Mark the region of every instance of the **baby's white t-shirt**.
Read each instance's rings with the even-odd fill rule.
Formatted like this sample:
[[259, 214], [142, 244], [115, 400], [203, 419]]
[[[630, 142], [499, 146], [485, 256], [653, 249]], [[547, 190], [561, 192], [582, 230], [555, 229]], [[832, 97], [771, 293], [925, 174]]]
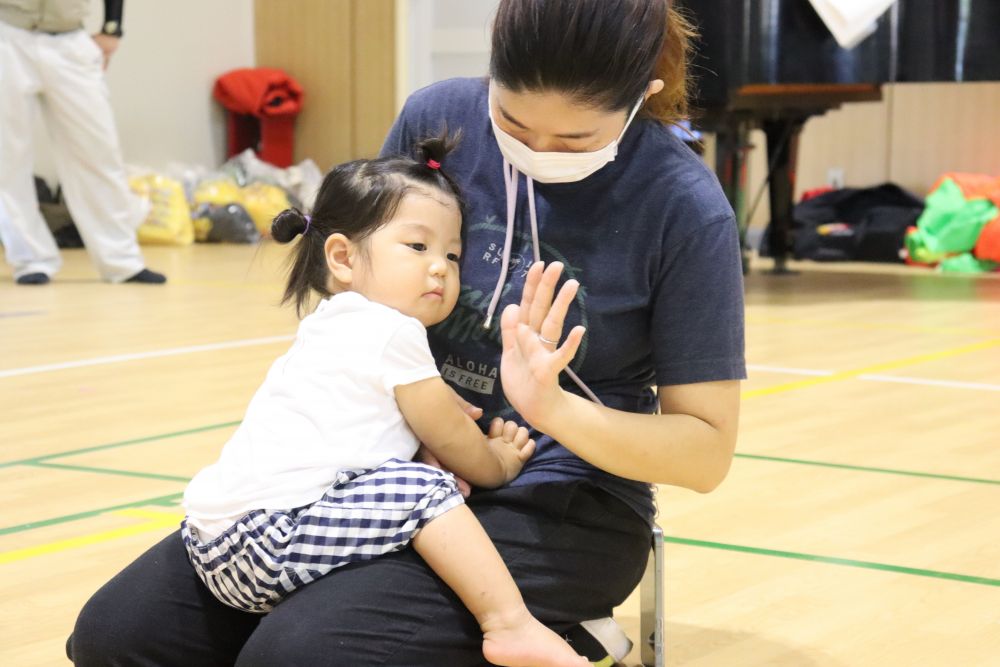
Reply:
[[322, 497], [339, 472], [349, 469], [371, 469], [392, 458], [410, 460], [420, 444], [404, 419], [395, 400], [393, 388], [440, 375], [428, 346], [425, 327], [417, 320], [353, 292], [343, 292], [321, 302], [314, 312], [303, 319], [292, 347], [274, 363], [251, 401], [241, 424], [224, 447], [218, 461], [199, 472], [187, 487], [183, 501], [189, 523], [199, 530], [203, 539], [212, 538], [252, 509], [288, 510], [310, 504]]

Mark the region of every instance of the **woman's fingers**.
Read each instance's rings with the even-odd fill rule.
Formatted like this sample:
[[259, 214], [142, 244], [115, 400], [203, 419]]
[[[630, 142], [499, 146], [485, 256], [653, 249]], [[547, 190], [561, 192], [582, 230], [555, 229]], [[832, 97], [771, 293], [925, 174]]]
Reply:
[[550, 354], [546, 363], [552, 368], [560, 371], [569, 365], [578, 350], [586, 329], [582, 326], [574, 327], [561, 345], [553, 349], [553, 346], [543, 342], [539, 337], [529, 326], [521, 324], [517, 327], [516, 338], [516, 343], [520, 348], [525, 356], [530, 356], [540, 349]]
[[543, 320], [538, 330], [540, 338], [546, 339], [542, 342], [553, 341], [556, 343], [548, 345], [552, 350], [557, 346], [562, 333], [566, 316], [570, 306], [578, 293], [579, 283], [575, 280], [568, 280], [560, 289], [555, 299]]
[[513, 304], [509, 304], [503, 311], [501, 315], [501, 336], [503, 353], [507, 354], [512, 351], [516, 344], [516, 332], [520, 322], [520, 313], [525, 309]]
[[522, 293], [522, 299], [517, 311], [517, 320], [521, 323], [528, 325], [533, 331], [549, 342], [549, 349], [555, 349], [561, 336], [566, 315], [579, 289], [579, 281], [569, 280], [557, 292], [556, 288], [564, 268], [562, 262], [553, 262], [547, 266], [539, 260], [533, 264], [528, 271]]
[[520, 321], [527, 324], [532, 302], [535, 298], [535, 294], [545, 266], [544, 262], [536, 261], [529, 269], [526, 275], [525, 282], [522, 291], [522, 297], [520, 305], [519, 316]]
[[576, 354], [579, 348], [586, 331], [585, 327], [578, 325], [571, 330], [565, 341], [557, 350], [557, 354], [558, 362], [564, 367], [568, 366]]
[[[553, 300], [558, 282], [563, 269], [563, 264], [559, 262], [554, 262], [545, 267], [534, 291], [529, 306], [528, 318], [527, 322], [535, 332], [540, 331], [542, 324], [552, 308]], [[522, 322], [525, 315], [522, 313]]]

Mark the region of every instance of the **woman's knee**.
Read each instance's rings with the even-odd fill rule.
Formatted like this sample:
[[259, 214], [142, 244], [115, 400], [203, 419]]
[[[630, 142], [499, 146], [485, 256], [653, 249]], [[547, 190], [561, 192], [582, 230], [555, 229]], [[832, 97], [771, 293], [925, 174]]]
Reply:
[[160, 541], [96, 592], [81, 610], [67, 650], [76, 665], [121, 665], [184, 664], [189, 667], [230, 664], [259, 621], [259, 617], [232, 609], [215, 600], [197, 577], [189, 562], [178, 531]]
[[236, 663], [237, 667], [270, 667], [276, 665], [292, 666], [321, 664], [325, 658], [333, 657], [321, 655], [325, 648], [315, 635], [309, 636], [306, 629], [312, 627], [306, 618], [303, 623], [271, 623], [267, 617], [247, 642], [240, 653]]
[[[340, 624], [332, 624], [329, 614], [319, 623], [316, 615], [319, 610], [314, 607], [284, 614], [274, 612], [260, 624], [239, 655], [235, 667], [310, 667], [320, 664], [353, 665], [382, 665], [388, 667], [438, 667], [442, 665], [472, 665], [481, 663], [481, 633], [473, 618], [463, 609], [450, 608], [437, 615], [429, 614], [420, 618], [399, 619], [399, 615], [388, 611], [379, 615], [379, 623], [369, 619], [351, 621], [349, 614], [339, 615]], [[391, 601], [382, 599], [371, 603], [387, 605]], [[365, 610], [355, 609], [362, 619], [367, 615]]]
[[[262, 619], [253, 635], [245, 645], [237, 663], [238, 667], [288, 666], [326, 664], [351, 665], [371, 664], [413, 667], [448, 664], [476, 664], [467, 660], [467, 655], [480, 656], [481, 633], [473, 618], [453, 594], [427, 567], [413, 551], [408, 549], [368, 561], [346, 566], [298, 590]], [[452, 661], [438, 660], [439, 655], [466, 655]]]
[[128, 656], [135, 655], [143, 636], [142, 629], [134, 627], [132, 622], [136, 616], [129, 613], [117, 602], [114, 592], [108, 590], [112, 581], [92, 596], [81, 611], [66, 646], [67, 656], [76, 666], [97, 665], [113, 665], [128, 664]]

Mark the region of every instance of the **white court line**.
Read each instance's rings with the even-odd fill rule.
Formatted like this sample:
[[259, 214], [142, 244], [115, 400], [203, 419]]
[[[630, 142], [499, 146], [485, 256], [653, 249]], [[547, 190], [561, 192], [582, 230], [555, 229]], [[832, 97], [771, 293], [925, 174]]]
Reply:
[[747, 365], [747, 369], [756, 371], [777, 373], [797, 375], [816, 376], [827, 376], [832, 375], [836, 372], [827, 370], [803, 369], [758, 365]]
[[939, 386], [953, 388], [970, 389], [988, 391], [1000, 391], [1000, 385], [983, 383], [951, 381], [909, 377], [869, 374], [856, 376], [861, 380], [921, 385]]
[[[294, 339], [295, 335], [285, 335], [260, 338], [229, 341], [217, 343], [102, 357], [44, 365], [0, 370], [0, 379], [11, 377], [76, 368], [155, 358], [218, 350], [270, 344]], [[932, 386], [989, 391], [1000, 391], [1000, 385], [981, 383], [963, 382], [887, 375], [867, 374], [856, 376], [859, 380]], [[836, 371], [813, 369], [802, 369], [761, 365], [748, 365], [747, 370], [810, 376], [831, 376]]]
[[[986, 391], [1000, 391], [1000, 385], [984, 383], [965, 382], [912, 377], [871, 374], [856, 375], [856, 379], [865, 381], [895, 383], [977, 390]], [[747, 369], [751, 371], [767, 372], [809, 376], [827, 376], [834, 375], [836, 371], [812, 369], [801, 369], [761, 365], [748, 365]]]
[[135, 353], [109, 356], [50, 364], [0, 370], [0, 378], [20, 376], [76, 368], [179, 355], [202, 352], [269, 344], [287, 341], [294, 339], [294, 335], [285, 335], [259, 338], [229, 341], [224, 342]]

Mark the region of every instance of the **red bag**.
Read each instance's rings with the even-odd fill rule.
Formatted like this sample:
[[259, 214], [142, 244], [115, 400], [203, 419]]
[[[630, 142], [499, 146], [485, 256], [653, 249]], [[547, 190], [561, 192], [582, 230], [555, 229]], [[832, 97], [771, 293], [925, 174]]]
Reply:
[[254, 149], [262, 160], [280, 167], [292, 165], [294, 144], [294, 119], [301, 110], [305, 93], [298, 82], [282, 70], [269, 68], [245, 68], [231, 71], [219, 77], [214, 84], [213, 95], [227, 111], [227, 156], [231, 157], [248, 148]]
[[950, 172], [942, 175], [930, 190], [931, 193], [936, 190], [946, 178], [951, 178], [958, 186], [966, 200], [979, 198], [991, 200], [995, 206], [1000, 207], [1000, 176], [992, 176], [984, 174], [954, 172]]
[[996, 262], [1000, 262], [1000, 215], [986, 224], [982, 229], [979, 237], [973, 251], [974, 256], [978, 259]]

